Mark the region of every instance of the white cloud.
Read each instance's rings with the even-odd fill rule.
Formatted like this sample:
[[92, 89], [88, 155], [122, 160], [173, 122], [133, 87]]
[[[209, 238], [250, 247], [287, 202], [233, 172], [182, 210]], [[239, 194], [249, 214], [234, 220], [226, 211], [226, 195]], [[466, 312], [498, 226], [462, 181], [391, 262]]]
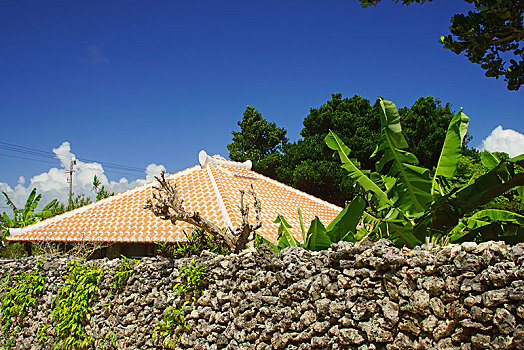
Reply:
[[102, 54], [98, 46], [93, 45], [86, 48], [86, 49], [89, 55], [90, 62], [94, 65], [96, 65], [101, 62], [104, 63], [109, 63], [109, 61], [108, 57]]
[[155, 180], [155, 176], [159, 176], [160, 175], [162, 171], [166, 171], [165, 167], [162, 165], [158, 165], [154, 163], [152, 163], [148, 165], [145, 172], [146, 174], [146, 181], [151, 181]]
[[506, 152], [510, 157], [514, 157], [524, 153], [524, 135], [514, 130], [510, 129], [505, 129], [500, 125], [494, 129], [489, 136], [482, 140], [480, 145], [478, 148], [479, 151], [487, 150], [491, 152]]
[[[61, 168], [52, 168], [45, 172], [34, 176], [27, 182], [23, 176], [20, 177], [15, 187], [11, 187], [8, 183], [0, 182], [0, 191], [5, 191], [18, 208], [22, 207], [33, 188], [37, 188], [37, 193], [42, 194], [42, 198], [40, 202], [39, 209], [52, 200], [56, 198], [61, 202], [67, 203], [69, 192], [69, 187], [68, 180], [69, 176], [66, 172], [70, 167], [70, 161], [74, 155], [71, 151], [71, 147], [69, 142], [63, 142], [58, 148], [54, 148], [53, 151], [61, 164]], [[104, 172], [103, 166], [99, 163], [93, 162], [90, 163], [77, 160], [74, 170], [73, 179], [73, 192], [76, 194], [84, 194], [94, 199], [94, 193], [92, 187], [93, 178], [96, 174], [102, 185], [110, 192], [118, 193], [154, 180], [154, 176], [160, 174], [161, 171], [166, 169], [163, 165], [149, 164], [144, 172], [145, 178], [138, 179], [131, 181], [123, 177], [116, 181], [109, 181]], [[5, 198], [1, 195], [0, 202], [5, 202]]]

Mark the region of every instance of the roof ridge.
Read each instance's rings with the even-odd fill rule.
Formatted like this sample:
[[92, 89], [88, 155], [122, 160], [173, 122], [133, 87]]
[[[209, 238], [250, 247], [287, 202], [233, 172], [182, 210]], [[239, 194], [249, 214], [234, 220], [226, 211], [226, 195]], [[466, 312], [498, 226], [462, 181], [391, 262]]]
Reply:
[[[156, 180], [153, 180], [129, 189], [98, 201], [93, 202], [83, 206], [46, 219], [34, 223], [21, 228], [10, 228], [9, 231], [10, 234], [7, 239], [13, 234], [23, 233], [27, 229], [35, 229], [45, 225], [51, 224], [62, 219], [67, 218], [104, 204], [122, 197], [152, 186]], [[198, 170], [198, 165], [197, 165], [169, 175], [168, 175], [167, 179], [176, 178], [180, 176], [193, 171]]]
[[228, 160], [220, 156], [210, 156], [202, 149], [199, 153], [199, 162], [202, 168], [206, 168], [208, 164], [220, 164], [227, 165], [239, 168], [247, 169], [248, 170], [252, 168], [252, 164], [251, 160], [247, 160], [244, 162], [239, 162]]
[[[209, 176], [212, 183], [213, 188], [215, 192], [219, 206], [223, 216], [226, 223], [230, 229], [233, 229], [233, 227], [231, 219], [229, 215], [225, 206], [224, 200], [220, 190], [213, 174], [210, 167], [205, 167], [207, 168], [206, 170]], [[214, 165], [215, 167], [216, 169], [216, 165]]]
[[[223, 201], [227, 219], [231, 224], [231, 228], [233, 228], [233, 223], [238, 221], [235, 214], [236, 212], [235, 210], [236, 206], [233, 198], [230, 198], [230, 194], [226, 191], [226, 187], [221, 178], [221, 176], [234, 176], [227, 173], [227, 169], [223, 169], [223, 168], [216, 165], [215, 164], [214, 169], [217, 173], [215, 174], [219, 175], [216, 177], [213, 175], [217, 185], [217, 187], [220, 192], [221, 200]], [[225, 174], [221, 175], [220, 173]]]

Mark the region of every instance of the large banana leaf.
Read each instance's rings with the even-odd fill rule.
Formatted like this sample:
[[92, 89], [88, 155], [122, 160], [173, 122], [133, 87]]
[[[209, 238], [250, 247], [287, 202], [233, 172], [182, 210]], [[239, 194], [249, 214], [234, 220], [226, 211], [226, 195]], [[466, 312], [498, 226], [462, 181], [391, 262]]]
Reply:
[[491, 169], [498, 165], [500, 162], [500, 160], [494, 155], [488, 151], [483, 151], [481, 154], [481, 161], [483, 165], [489, 169]]
[[32, 215], [41, 197], [41, 195], [36, 196], [36, 188], [33, 188], [33, 189], [27, 199], [25, 205], [23, 213], [23, 221], [27, 221]]
[[278, 246], [283, 249], [289, 246], [302, 246], [294, 237], [289, 230], [290, 226], [282, 215], [278, 215], [274, 222], [280, 224], [278, 230], [278, 242], [279, 242]]
[[42, 220], [46, 219], [55, 215], [55, 211], [54, 210], [58, 205], [59, 203], [57, 199], [54, 199], [45, 206], [42, 210], [42, 211], [35, 213], [34, 216]]
[[355, 236], [356, 228], [361, 219], [366, 206], [365, 200], [361, 196], [356, 196], [346, 208], [344, 208], [328, 226], [326, 230], [331, 242], [338, 242], [342, 240], [353, 242], [355, 242]]
[[401, 247], [406, 245], [412, 249], [415, 245], [424, 243], [416, 237], [413, 233], [413, 227], [410, 223], [405, 220], [401, 219], [387, 219], [386, 222], [387, 222], [388, 238], [394, 242], [397, 246]]
[[42, 196], [41, 194], [38, 194], [34, 200], [31, 204], [29, 208], [29, 210], [24, 212], [24, 221], [28, 224], [32, 223], [34, 220], [35, 213], [36, 207], [37, 207]]
[[453, 197], [456, 204], [463, 214], [468, 213], [498, 196], [515, 187], [524, 185], [524, 173], [515, 173], [514, 166], [511, 161], [503, 161], [487, 173], [476, 179], [473, 183], [457, 192]]
[[4, 223], [7, 227], [16, 227], [13, 225], [15, 225], [14, 221], [7, 215], [4, 211], [1, 218]]
[[[414, 219], [423, 215], [425, 211], [418, 211], [413, 204], [412, 199], [412, 195], [419, 198], [425, 198], [426, 202], [429, 199], [431, 183], [429, 172], [427, 169], [409, 164], [404, 164], [403, 172], [408, 177], [411, 190], [411, 192], [403, 181], [397, 181], [395, 186], [388, 192], [389, 198], [396, 198], [395, 203], [396, 207], [401, 211], [406, 218]], [[428, 205], [425, 202], [425, 207]]]
[[417, 237], [448, 234], [458, 223], [460, 218], [509, 190], [524, 185], [524, 173], [515, 173], [513, 161], [510, 159], [501, 162], [487, 173], [477, 178], [474, 182], [459, 190], [453, 191], [437, 199], [423, 217], [417, 221], [414, 232]]
[[10, 206], [14, 212], [17, 212], [19, 210], [12, 201], [9, 197], [6, 192], [2, 191], [2, 192], [6, 199], [6, 204]]
[[467, 132], [469, 122], [469, 118], [460, 110], [452, 119], [448, 127], [448, 128], [439, 160], [433, 178], [431, 190], [432, 195], [438, 189], [442, 196], [444, 192], [438, 182], [439, 177], [452, 178], [455, 174], [458, 162], [458, 161], [462, 153], [462, 146], [463, 140]]
[[303, 239], [303, 244], [306, 245], [307, 243], [307, 233], [305, 229], [303, 220], [302, 213], [300, 208], [299, 206], [298, 211], [299, 221], [302, 235]]
[[340, 158], [342, 163], [342, 167], [348, 171], [351, 178], [357, 181], [364, 189], [364, 190], [372, 192], [381, 207], [386, 205], [393, 206], [393, 202], [390, 200], [385, 192], [361, 170], [355, 164], [349, 157], [350, 150], [334, 132], [330, 131], [328, 135], [326, 136], [325, 141], [328, 147], [338, 152]]
[[524, 153], [509, 159], [510, 162], [517, 164], [521, 166], [524, 166]]
[[427, 208], [432, 199], [430, 191], [431, 187], [431, 183], [428, 170], [414, 165], [418, 163], [417, 158], [412, 154], [404, 150], [408, 145], [402, 132], [400, 121], [400, 116], [394, 103], [384, 99], [380, 98], [381, 135], [382, 137], [377, 151], [383, 151], [382, 156], [376, 164], [376, 169], [380, 172], [386, 165], [391, 164], [388, 174], [393, 177], [398, 177], [397, 186], [399, 187], [397, 191], [400, 195], [396, 205], [402, 207], [404, 213], [408, 216], [420, 216]]
[[267, 244], [272, 248], [275, 253], [277, 253], [282, 249], [277, 245], [276, 245], [262, 236], [258, 234], [257, 233], [255, 240], [256, 244], [258, 241], [258, 244]]
[[450, 243], [461, 243], [466, 241], [483, 240], [503, 240], [509, 243], [513, 243], [524, 242], [524, 216], [520, 215], [516, 213], [503, 210], [489, 209], [479, 211], [470, 217], [464, 219], [450, 232], [449, 239]]
[[310, 227], [308, 231], [308, 237], [307, 244], [305, 247], [306, 249], [315, 251], [324, 250], [330, 247], [333, 242], [331, 240], [327, 234], [326, 228], [319, 219], [320, 218], [316, 217], [311, 223]]

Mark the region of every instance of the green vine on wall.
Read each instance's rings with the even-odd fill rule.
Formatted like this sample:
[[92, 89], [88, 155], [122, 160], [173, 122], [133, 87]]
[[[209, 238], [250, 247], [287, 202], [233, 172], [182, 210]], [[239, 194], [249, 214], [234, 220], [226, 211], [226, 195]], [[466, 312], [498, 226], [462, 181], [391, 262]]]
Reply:
[[111, 288], [113, 293], [117, 293], [122, 291], [133, 271], [135, 266], [138, 264], [138, 260], [130, 259], [122, 255], [121, 257], [122, 259], [119, 263], [114, 269], [115, 274], [113, 280], [111, 284]]
[[[103, 306], [106, 307], [113, 313], [113, 298], [118, 294], [122, 292], [129, 278], [133, 272], [135, 267], [139, 263], [137, 260], [128, 258], [121, 254], [121, 258], [117, 265], [113, 269], [114, 275], [112, 281], [110, 285], [111, 293], [108, 298], [108, 302]], [[112, 331], [108, 331], [105, 335], [103, 341], [99, 345], [103, 347], [104, 349], [117, 348], [116, 338], [116, 334]]]
[[[68, 262], [68, 268], [69, 274], [63, 287], [61, 287], [53, 301], [54, 307], [51, 313], [55, 338], [54, 350], [70, 350], [83, 349], [93, 342], [94, 338], [86, 333], [84, 329], [84, 324], [88, 322], [90, 318], [92, 309], [92, 303], [98, 293], [98, 284], [103, 276], [103, 272], [98, 265], [88, 266], [83, 259], [79, 260], [73, 260]], [[45, 336], [39, 338], [45, 341]]]
[[10, 349], [14, 347], [14, 340], [13, 336], [15, 332], [20, 330], [22, 323], [28, 312], [28, 308], [36, 304], [44, 289], [45, 277], [42, 273], [43, 265], [43, 260], [37, 261], [37, 270], [27, 271], [17, 275], [8, 274], [0, 291], [1, 295], [2, 293], [0, 308], [1, 315], [0, 320], [1, 325], [0, 330], [4, 349]]
[[174, 286], [173, 291], [177, 292], [180, 298], [178, 302], [166, 309], [161, 320], [157, 322], [157, 326], [154, 328], [153, 339], [156, 339], [159, 335], [162, 340], [163, 346], [170, 348], [174, 348], [180, 339], [183, 333], [190, 330], [190, 326], [185, 319], [186, 306], [191, 304], [197, 300], [203, 290], [205, 275], [205, 265], [196, 265], [194, 258], [191, 264], [181, 267], [178, 278], [181, 281]]

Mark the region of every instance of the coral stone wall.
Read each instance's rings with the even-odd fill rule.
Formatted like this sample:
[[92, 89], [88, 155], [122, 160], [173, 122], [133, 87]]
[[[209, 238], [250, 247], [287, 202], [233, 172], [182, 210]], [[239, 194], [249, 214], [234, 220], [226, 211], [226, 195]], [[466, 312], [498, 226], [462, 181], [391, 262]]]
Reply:
[[[412, 250], [395, 248], [390, 242], [383, 240], [377, 243], [356, 245], [344, 242], [333, 245], [329, 251], [311, 252], [293, 246], [276, 255], [265, 247], [226, 257], [204, 252], [197, 260], [207, 266], [207, 286], [192, 308], [187, 308], [186, 318], [192, 329], [181, 337], [179, 347], [190, 349], [477, 349], [524, 349], [524, 245], [507, 246], [502, 243], [491, 242], [479, 244], [469, 243], [444, 247], [423, 246]], [[85, 329], [95, 338], [94, 349], [113, 348], [109, 338], [114, 338], [117, 349], [160, 349], [161, 342], [152, 340], [153, 329], [167, 307], [173, 304], [178, 296], [173, 290], [181, 266], [190, 263], [190, 258], [173, 261], [161, 258], [142, 258], [122, 291], [109, 303], [109, 288], [118, 260], [92, 260], [105, 270], [98, 299], [93, 303], [93, 314]], [[15, 349], [43, 349], [52, 347], [52, 332], [48, 328], [48, 344], [39, 343], [36, 338], [37, 331], [48, 317], [54, 296], [65, 279], [67, 259], [63, 257], [46, 257], [44, 267], [47, 278], [45, 290], [36, 307], [32, 308], [15, 342]], [[0, 277], [35, 267], [38, 256], [0, 265]]]

